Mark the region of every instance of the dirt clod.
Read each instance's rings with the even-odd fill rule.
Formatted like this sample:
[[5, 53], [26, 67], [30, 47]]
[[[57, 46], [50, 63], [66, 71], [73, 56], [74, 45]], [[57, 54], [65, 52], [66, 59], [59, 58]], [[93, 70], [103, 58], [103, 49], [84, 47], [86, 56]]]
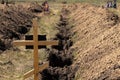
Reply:
[[0, 22], [1, 27], [0, 25], [1, 29], [0, 30], [0, 36], [1, 34], [0, 39], [0, 44], [1, 42], [0, 46], [0, 50], [4, 51], [4, 50], [8, 49], [12, 46], [11, 43], [13, 40], [14, 39], [21, 39], [22, 35], [23, 34], [27, 33], [30, 29], [32, 26], [32, 21], [31, 23], [32, 18], [36, 17], [28, 10], [29, 9], [22, 7], [24, 6], [18, 5], [19, 6], [13, 5], [9, 5], [11, 6], [3, 6], [5, 7], [4, 10], [0, 9], [0, 19], [1, 17]]
[[47, 79], [54, 80], [73, 80], [75, 76], [74, 74], [75, 74], [74, 68], [73, 70], [72, 67], [66, 67], [62, 68], [56, 67], [49, 67], [49, 68], [44, 70], [42, 73], [43, 77], [42, 76], [42, 80], [49, 80]]
[[[57, 28], [59, 31], [58, 35], [57, 33], [55, 39], [55, 40], [59, 40], [59, 45], [57, 46], [52, 46], [52, 48], [49, 52], [49, 56], [48, 58], [50, 66], [50, 67], [42, 71], [42, 80], [49, 80], [47, 79], [52, 80], [73, 80], [75, 78], [76, 66], [72, 67], [74, 66], [71, 66], [73, 62], [73, 58], [74, 58], [72, 53], [73, 51], [72, 52], [70, 48], [73, 44], [73, 43], [70, 39], [70, 34], [69, 29], [67, 25], [69, 24], [68, 21], [64, 15], [64, 17], [60, 15], [60, 22], [56, 25], [58, 25]], [[67, 13], [68, 9], [67, 11], [66, 9], [61, 11], [62, 15], [69, 14]]]
[[57, 51], [53, 50], [55, 51], [50, 51], [49, 55], [49, 59], [48, 57], [50, 64], [50, 66], [55, 67], [59, 67], [70, 66], [71, 65], [73, 60], [72, 61], [73, 57], [72, 54], [69, 53], [65, 54], [65, 52], [61, 51]]
[[41, 5], [40, 5], [36, 2], [33, 3], [32, 2], [29, 8], [29, 10], [35, 13], [39, 13], [43, 11], [43, 9]]

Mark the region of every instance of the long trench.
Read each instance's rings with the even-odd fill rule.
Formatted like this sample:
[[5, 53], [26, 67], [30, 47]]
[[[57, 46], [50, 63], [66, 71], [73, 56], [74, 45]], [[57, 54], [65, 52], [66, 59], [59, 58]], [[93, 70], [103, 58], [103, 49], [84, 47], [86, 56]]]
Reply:
[[55, 38], [53, 39], [55, 40], [59, 40], [59, 45], [57, 46], [51, 46], [53, 47], [49, 50], [48, 51], [49, 55], [48, 59], [49, 61], [49, 65], [50, 67], [46, 69], [45, 69], [41, 72], [42, 78], [42, 80], [74, 80], [76, 71], [77, 71], [77, 66], [72, 67], [74, 66], [72, 66], [74, 57], [72, 53], [74, 51], [70, 48], [73, 44], [73, 43], [71, 39], [70, 28], [70, 27], [67, 16], [63, 16], [67, 14], [66, 13], [65, 11], [66, 11], [65, 9], [63, 13], [62, 11], [62, 15], [60, 15], [60, 20], [56, 27], [59, 31], [59, 33], [57, 33]]

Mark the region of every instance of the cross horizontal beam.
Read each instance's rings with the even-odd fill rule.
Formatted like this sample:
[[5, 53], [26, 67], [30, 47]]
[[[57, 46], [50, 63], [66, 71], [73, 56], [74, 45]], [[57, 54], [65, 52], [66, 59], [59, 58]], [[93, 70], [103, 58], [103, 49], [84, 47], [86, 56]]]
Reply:
[[[45, 69], [49, 67], [49, 62], [47, 62], [45, 63], [40, 66], [39, 67], [39, 71], [37, 72], [40, 72]], [[32, 69], [32, 70], [24, 74], [24, 79], [28, 78], [34, 74], [34, 69]]]
[[[13, 45], [15, 45], [16, 47], [16, 45], [20, 46], [33, 45], [34, 45], [34, 44], [33, 40], [17, 40], [15, 41], [14, 41]], [[53, 41], [55, 40], [51, 41], [38, 41], [38, 45], [41, 46], [39, 45], [43, 46], [41, 45], [47, 45], [45, 46], [50, 45], [58, 45], [58, 41]]]
[[12, 43], [12, 44], [16, 46], [16, 45], [21, 46], [33, 46], [34, 54], [34, 69], [30, 71], [25, 74], [24, 75], [24, 79], [25, 79], [33, 75], [34, 75], [34, 80], [39, 80], [39, 75], [40, 77], [39, 72], [41, 71], [49, 66], [49, 63], [44, 64], [39, 67], [39, 63], [38, 52], [39, 46], [55, 45], [58, 45], [58, 41], [53, 40], [55, 41], [45, 41], [46, 39], [45, 37], [45, 40], [40, 40], [44, 38], [40, 37], [39, 37], [38, 33], [38, 29], [37, 18], [34, 19], [33, 20], [33, 33], [32, 40], [27, 39], [29, 40], [19, 40], [21, 41], [17, 40]]

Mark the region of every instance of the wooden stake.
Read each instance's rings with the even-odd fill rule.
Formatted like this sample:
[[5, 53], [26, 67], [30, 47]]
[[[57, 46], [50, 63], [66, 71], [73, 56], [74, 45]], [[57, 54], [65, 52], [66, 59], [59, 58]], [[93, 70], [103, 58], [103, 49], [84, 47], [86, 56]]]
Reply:
[[49, 63], [44, 64], [39, 67], [39, 63], [38, 52], [38, 46], [41, 45], [58, 45], [58, 41], [38, 41], [38, 28], [37, 30], [38, 26], [37, 21], [35, 18], [33, 21], [33, 40], [20, 40], [22, 41], [18, 40], [17, 40], [13, 42], [13, 45], [17, 45], [21, 46], [32, 45], [34, 46], [34, 55], [33, 53], [34, 57], [34, 69], [33, 69], [25, 74], [24, 75], [24, 79], [25, 79], [33, 75], [34, 73], [34, 80], [39, 80], [40, 75], [39, 77], [39, 71], [41, 71], [49, 66]]
[[34, 80], [39, 80], [39, 75], [38, 70], [39, 72], [39, 67], [38, 62], [39, 64], [38, 51], [38, 33], [37, 26], [38, 28], [36, 20], [33, 20], [33, 31], [34, 35], [33, 33], [34, 37], [33, 35], [34, 45]]
[[[49, 66], [49, 62], [44, 63], [43, 65], [39, 66], [39, 72], [40, 72], [44, 69], [48, 68]], [[24, 79], [28, 78], [34, 74], [34, 69], [33, 69], [28, 72], [24, 74]]]

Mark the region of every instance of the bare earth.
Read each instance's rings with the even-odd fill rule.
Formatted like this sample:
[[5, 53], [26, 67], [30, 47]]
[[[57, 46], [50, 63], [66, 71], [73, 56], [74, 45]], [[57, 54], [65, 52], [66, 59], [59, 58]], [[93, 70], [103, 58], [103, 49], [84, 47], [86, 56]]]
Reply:
[[[66, 16], [69, 17], [69, 25], [73, 25], [74, 26], [70, 29], [71, 31], [73, 44], [74, 45], [70, 48], [75, 50], [73, 54], [74, 54], [74, 61], [72, 65], [74, 68], [74, 64], [79, 66], [78, 70], [76, 74], [75, 80], [120, 80], [120, 29], [120, 19], [118, 13], [120, 13], [120, 7], [119, 5], [117, 10], [112, 9], [112, 11], [105, 8], [100, 7], [88, 4], [73, 4], [68, 6], [68, 10], [70, 11], [70, 15]], [[12, 49], [7, 48], [5, 51], [1, 50], [2, 54], [0, 54], [0, 80], [22, 80], [23, 76], [24, 73], [32, 69], [33, 67], [33, 58], [32, 51], [30, 50], [25, 50], [24, 47], [14, 47]], [[30, 15], [28, 16], [29, 17], [24, 19], [24, 15], [22, 18], [18, 16], [20, 12], [16, 13], [18, 12], [13, 8], [16, 12], [12, 14], [14, 14], [18, 20], [21, 19], [21, 23], [15, 24], [14, 26], [14, 22], [17, 23], [15, 18], [15, 20], [14, 20], [13, 16], [8, 19], [5, 18], [8, 17], [7, 12], [11, 11], [11, 9], [6, 10], [6, 11], [1, 10], [1, 9], [5, 9], [3, 5], [0, 5], [0, 14], [4, 14], [3, 18], [1, 19], [2, 23], [0, 22], [2, 26], [0, 31], [2, 32], [2, 29], [8, 29], [5, 33], [9, 31], [11, 31], [18, 36], [17, 37], [17, 38], [12, 36], [12, 39], [9, 40], [10, 37], [11, 39], [11, 35], [7, 37], [10, 42], [11, 42], [15, 39], [22, 39], [22, 37], [25, 33], [30, 34], [32, 33], [31, 27], [31, 23], [25, 23], [29, 21], [28, 18], [30, 19], [33, 17], [29, 16], [33, 13], [29, 14], [28, 14], [27, 10], [25, 9], [29, 7], [28, 3], [27, 5], [23, 5], [23, 7], [27, 7], [22, 9], [21, 10], [21, 11], [26, 10], [24, 14], [23, 12], [20, 14]], [[42, 16], [39, 23], [41, 32], [39, 32], [44, 34], [44, 33], [48, 35], [47, 38], [50, 39], [54, 37], [57, 32], [55, 26], [59, 18], [61, 8], [61, 4], [60, 6], [54, 7], [53, 12], [54, 13], [48, 16], [44, 16], [43, 14], [38, 14], [36, 15]], [[44, 53], [47, 52], [43, 49], [38, 52], [43, 53], [45, 54], [40, 54], [40, 62], [45, 61], [46, 59], [47, 54]], [[27, 32], [23, 33], [18, 30], [22, 31], [18, 28], [25, 27], [22, 25], [27, 25]], [[5, 20], [9, 22], [6, 23], [11, 23], [12, 27], [13, 28], [9, 28], [8, 24], [5, 26]], [[7, 36], [3, 33], [0, 34], [0, 38], [1, 40], [5, 36]], [[13, 21], [9, 20], [9, 19], [13, 18]], [[55, 4], [51, 4], [54, 6], [56, 6]], [[51, 23], [45, 23], [47, 22], [46, 21]], [[17, 28], [15, 28], [16, 26], [17, 24]], [[28, 79], [32, 80], [32, 78]], [[17, 9], [19, 9], [18, 6]], [[1, 43], [6, 43], [4, 42], [3, 42]], [[7, 43], [5, 44], [10, 44], [8, 43]], [[7, 46], [5, 47], [10, 47], [8, 46]]]
[[[74, 64], [79, 64], [79, 69], [76, 75], [76, 80], [120, 80], [120, 41], [120, 19], [115, 17], [115, 16], [119, 17], [118, 16], [104, 8], [94, 6], [87, 4], [78, 4], [71, 7], [69, 5], [69, 9], [73, 9], [73, 11], [70, 16], [71, 16], [72, 19], [69, 21], [73, 22], [75, 27], [72, 28], [72, 31], [74, 36], [73, 41], [74, 39], [75, 43], [72, 48], [76, 49], [75, 60]], [[116, 10], [119, 11], [120, 11], [120, 10]]]

